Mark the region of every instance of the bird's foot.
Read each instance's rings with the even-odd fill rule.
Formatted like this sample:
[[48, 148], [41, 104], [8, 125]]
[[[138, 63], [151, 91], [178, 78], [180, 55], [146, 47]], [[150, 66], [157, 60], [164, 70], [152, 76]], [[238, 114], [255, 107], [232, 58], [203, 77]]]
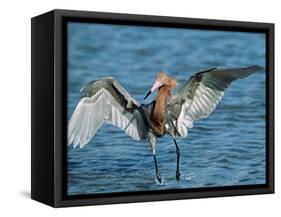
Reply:
[[176, 174], [176, 179], [178, 183], [180, 181], [180, 177], [181, 175], [179, 171], [177, 169]]
[[159, 172], [157, 172], [156, 175], [157, 182], [160, 184], [162, 183], [162, 178]]

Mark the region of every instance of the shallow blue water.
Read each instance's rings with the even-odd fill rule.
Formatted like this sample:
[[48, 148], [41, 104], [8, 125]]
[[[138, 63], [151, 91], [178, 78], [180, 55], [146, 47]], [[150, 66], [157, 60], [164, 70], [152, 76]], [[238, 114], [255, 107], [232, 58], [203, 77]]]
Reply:
[[[68, 166], [67, 175], [68, 195], [168, 189], [255, 184], [265, 184], [265, 72], [259, 72], [243, 80], [236, 81], [228, 88], [222, 101], [211, 115], [206, 119], [195, 122], [187, 137], [178, 141], [181, 151], [181, 168], [182, 178], [180, 182], [176, 182], [175, 178], [176, 160], [175, 146], [169, 136], [158, 139], [157, 154], [159, 167], [161, 174], [164, 178], [164, 184], [160, 185], [156, 183], [154, 165], [149, 146], [146, 142], [137, 142], [133, 140], [118, 128], [108, 125], [103, 126], [89, 144], [82, 149], [68, 147]], [[195, 72], [214, 67], [237, 67], [253, 65], [265, 66], [265, 34], [198, 30], [168, 29], [145, 27], [132, 27], [116, 25], [69, 23], [68, 28], [68, 119], [82, 96], [78, 91], [82, 86], [90, 81], [106, 76], [114, 76], [128, 91], [137, 100], [142, 103], [147, 103], [154, 99], [155, 95], [150, 96], [148, 100], [144, 102], [143, 98], [152, 85], [158, 71], [163, 70], [178, 80], [181, 85]]]

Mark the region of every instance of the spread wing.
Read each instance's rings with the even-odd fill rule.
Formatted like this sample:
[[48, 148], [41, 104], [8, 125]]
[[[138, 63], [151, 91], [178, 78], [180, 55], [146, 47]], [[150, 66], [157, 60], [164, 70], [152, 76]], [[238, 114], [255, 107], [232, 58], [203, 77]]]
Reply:
[[191, 77], [179, 91], [179, 92], [170, 99], [167, 104], [167, 112], [169, 120], [172, 121], [173, 126], [176, 128], [174, 133], [176, 136], [180, 136], [184, 137], [187, 136], [188, 128], [193, 128], [193, 121], [208, 117], [214, 110], [223, 97], [225, 89], [234, 81], [238, 79], [242, 79], [250, 75], [255, 72], [262, 70], [262, 68], [257, 66], [253, 66], [244, 68], [223, 69], [219, 69], [213, 68], [206, 71], [200, 72], [193, 75]]
[[111, 124], [120, 128], [124, 131], [131, 137], [136, 140], [146, 139], [147, 128], [143, 118], [142, 111], [138, 102], [133, 99], [130, 95], [117, 81], [110, 77], [106, 77], [99, 80], [93, 81], [88, 84], [81, 89], [81, 92], [85, 93], [85, 97], [81, 99], [71, 117], [68, 124], [68, 145], [72, 143], [74, 147], [80, 146], [81, 148], [90, 141], [92, 137], [94, 137], [98, 129], [105, 123]]

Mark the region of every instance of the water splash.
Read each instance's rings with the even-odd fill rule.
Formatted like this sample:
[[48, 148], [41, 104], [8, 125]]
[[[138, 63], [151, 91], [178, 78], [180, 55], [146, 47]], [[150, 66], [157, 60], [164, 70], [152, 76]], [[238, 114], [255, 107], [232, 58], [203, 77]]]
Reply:
[[164, 177], [161, 176], [161, 182], [158, 181], [157, 177], [155, 177], [155, 182], [157, 185], [164, 186], [166, 185], [166, 181], [165, 181]]
[[193, 173], [189, 173], [191, 174], [182, 174], [181, 179], [182, 177], [182, 180], [186, 181], [190, 181], [195, 177]]

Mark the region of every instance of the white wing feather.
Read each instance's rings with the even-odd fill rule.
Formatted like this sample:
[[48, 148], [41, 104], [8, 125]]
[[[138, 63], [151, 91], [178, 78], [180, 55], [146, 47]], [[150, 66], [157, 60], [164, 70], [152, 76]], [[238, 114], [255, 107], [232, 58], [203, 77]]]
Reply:
[[205, 84], [200, 83], [197, 90], [195, 92], [193, 100], [187, 100], [183, 103], [180, 114], [176, 122], [176, 124], [178, 131], [182, 137], [186, 137], [188, 133], [188, 128], [192, 128], [193, 126], [193, 121], [208, 117], [215, 109], [218, 104], [221, 100], [224, 94], [224, 92], [223, 91], [213, 90], [212, 89], [205, 86], [203, 85]]
[[177, 131], [176, 136], [186, 137], [188, 133], [188, 128], [193, 128], [193, 121], [205, 118], [209, 116], [214, 110], [223, 97], [225, 89], [230, 85], [232, 81], [239, 79], [245, 78], [253, 73], [262, 69], [261, 67], [254, 66], [250, 67], [233, 69], [215, 69], [215, 68], [202, 72], [194, 74], [178, 93], [168, 102], [168, 114], [170, 114], [170, 118]]
[[[131, 137], [136, 140], [146, 139], [146, 126], [143, 119], [141, 114], [138, 110], [134, 110], [129, 112], [116, 100], [107, 88], [102, 88], [90, 97], [85, 97], [81, 99], [72, 115], [68, 125], [68, 144], [73, 144], [73, 148], [74, 147], [80, 146], [80, 148], [84, 147], [95, 135], [98, 130], [104, 123], [111, 124], [118, 127], [127, 133]], [[127, 98], [130, 95], [126, 95]], [[121, 91], [125, 91], [124, 89]]]

